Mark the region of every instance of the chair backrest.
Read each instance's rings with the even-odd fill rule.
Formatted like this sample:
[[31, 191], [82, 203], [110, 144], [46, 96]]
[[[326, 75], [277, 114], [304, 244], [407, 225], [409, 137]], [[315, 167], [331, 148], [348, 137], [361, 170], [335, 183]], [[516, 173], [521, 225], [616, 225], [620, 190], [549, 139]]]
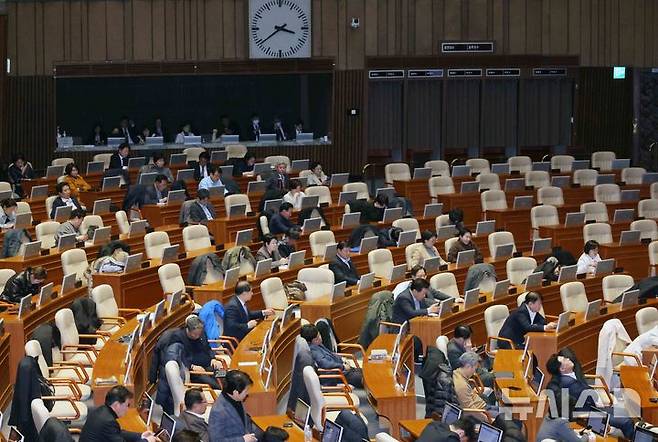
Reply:
[[182, 153], [186, 154], [186, 161], [189, 162], [194, 161], [198, 162], [200, 154], [206, 151], [203, 147], [189, 147], [184, 149], [183, 149]]
[[31, 208], [29, 203], [23, 201], [19, 201], [17, 202], [17, 206], [16, 213], [18, 214], [27, 213], [31, 213]]
[[513, 156], [508, 159], [508, 163], [510, 171], [518, 171], [522, 174], [526, 174], [528, 172], [532, 170], [532, 159], [528, 156]]
[[451, 194], [455, 193], [455, 188], [451, 176], [436, 176], [431, 178], [428, 182], [430, 196], [433, 197], [444, 194]]
[[556, 206], [564, 205], [564, 201], [563, 192], [562, 188], [553, 186], [546, 186], [540, 187], [537, 191], [537, 200], [539, 204], [548, 204]]
[[494, 173], [484, 173], [477, 175], [476, 179], [479, 183], [479, 190], [499, 190], [501, 189], [499, 176]]
[[394, 263], [391, 251], [388, 249], [377, 249], [369, 252], [368, 255], [368, 263], [370, 272], [374, 272], [376, 277], [388, 279], [394, 266]]
[[185, 390], [184, 381], [181, 377], [180, 372], [180, 367], [177, 361], [172, 360], [165, 363], [165, 374], [172, 394], [174, 414], [176, 416], [180, 415], [181, 408], [184, 402]]
[[619, 185], [610, 183], [605, 184], [597, 184], [594, 188], [594, 199], [598, 202], [604, 202], [616, 203], [621, 201], [621, 193]]
[[587, 309], [588, 300], [584, 285], [581, 281], [573, 281], [560, 285], [560, 296], [563, 308], [563, 311], [578, 312], [585, 312]]
[[49, 370], [44, 358], [41, 346], [38, 340], [31, 340], [25, 343], [24, 349], [26, 357], [27, 355], [36, 359], [40, 370], [42, 375], [47, 378], [50, 377]]
[[587, 203], [582, 203], [580, 206], [580, 211], [585, 213], [585, 221], [606, 222], [606, 224], [609, 220], [608, 211], [605, 203], [599, 202], [589, 202]]
[[597, 152], [593, 152], [591, 158], [591, 164], [592, 168], [597, 168], [602, 171], [608, 171], [612, 170], [612, 163], [616, 158], [615, 152], [611, 151], [599, 151]]
[[103, 153], [99, 154], [95, 154], [93, 157], [93, 162], [98, 162], [103, 161], [104, 163], [104, 169], [108, 169], [111, 159], [112, 153]]
[[282, 163], [282, 162], [286, 164], [286, 170], [290, 172], [291, 162], [288, 156], [280, 155], [274, 155], [272, 156], [267, 156], [264, 158], [264, 162], [272, 165], [272, 167], [276, 167], [277, 164]]
[[455, 298], [460, 298], [459, 290], [457, 284], [456, 279], [453, 273], [449, 272], [444, 272], [433, 275], [429, 282], [432, 288]]
[[492, 210], [503, 210], [508, 208], [505, 192], [501, 190], [489, 190], [482, 192], [480, 196], [482, 209], [483, 211]]
[[499, 232], [494, 232], [488, 235], [487, 239], [490, 252], [491, 256], [493, 256], [497, 247], [500, 245], [510, 244], [514, 244], [513, 252], [516, 252], [514, 237], [512, 233], [507, 231], [497, 231]]
[[322, 430], [324, 423], [322, 419], [323, 415], [323, 409], [325, 405], [325, 399], [321, 387], [319, 377], [312, 366], [306, 366], [303, 370], [304, 383], [310, 399], [310, 413], [316, 430]]
[[396, 439], [389, 434], [384, 432], [380, 432], [375, 435], [375, 442], [398, 442], [398, 439]]
[[[55, 315], [55, 323], [60, 333], [61, 341], [61, 348], [67, 345], [79, 345], [79, 335], [72, 310], [68, 308], [64, 308], [57, 311]], [[63, 357], [67, 360], [67, 354]]]
[[49, 218], [52, 211], [53, 204], [55, 200], [57, 197], [57, 195], [52, 195], [47, 197], [45, 201], [46, 213]]
[[450, 250], [453, 246], [458, 240], [460, 238], [456, 237], [452, 237], [445, 240], [444, 245], [445, 254], [446, 256], [448, 255]]
[[648, 248], [649, 262], [651, 266], [658, 265], [658, 241], [653, 241], [649, 244]]
[[84, 235], [87, 231], [90, 226], [104, 227], [103, 221], [100, 215], [86, 215], [83, 219], [82, 224], [81, 222], [80, 230]]
[[261, 215], [258, 220], [261, 231], [263, 235], [265, 235], [270, 234], [269, 225], [267, 216], [263, 215]]
[[247, 212], [252, 212], [251, 207], [248, 195], [244, 194], [234, 194], [225, 197], [224, 201], [227, 214], [229, 213], [232, 206], [241, 205], [246, 205]]
[[91, 291], [91, 297], [96, 306], [96, 311], [99, 318], [110, 317], [119, 317], [119, 311], [112, 287], [108, 284], [102, 284], [94, 287]]
[[446, 161], [442, 160], [433, 160], [425, 162], [424, 167], [432, 169], [432, 176], [450, 176], [450, 170], [449, 165]]
[[334, 282], [334, 275], [332, 271], [328, 269], [316, 268], [304, 268], [299, 270], [297, 279], [305, 284], [307, 289], [306, 294], [306, 300], [313, 300], [330, 295], [332, 293]]
[[12, 188], [10, 183], [5, 181], [0, 181], [0, 192], [3, 192], [12, 191]]
[[655, 307], [644, 307], [636, 312], [636, 323], [638, 334], [642, 334], [647, 332], [653, 328], [658, 324], [658, 309]]
[[437, 231], [438, 231], [440, 227], [451, 225], [454, 223], [450, 220], [450, 219], [448, 214], [444, 214], [437, 216], [435, 219], [435, 227]]
[[208, 228], [204, 225], [191, 225], [184, 228], [182, 232], [183, 236], [183, 241], [185, 249], [188, 252], [204, 249], [208, 249], [212, 247], [208, 230]]
[[526, 278], [531, 274], [532, 274], [537, 267], [537, 261], [531, 257], [516, 257], [508, 260], [506, 266], [507, 277], [512, 285], [521, 285]]
[[628, 275], [608, 275], [604, 277], [602, 281], [603, 299], [607, 302], [612, 302], [624, 292], [635, 284], [632, 276]]
[[385, 179], [386, 183], [393, 184], [394, 181], [411, 181], [411, 175], [408, 163], [390, 163], [385, 166]]
[[305, 195], [310, 196], [319, 196], [318, 200], [321, 205], [325, 203], [330, 205], [333, 203], [329, 187], [325, 186], [310, 186], [305, 189]]
[[641, 232], [641, 239], [647, 239], [654, 240], [658, 239], [658, 227], [656, 221], [652, 219], [646, 219], [642, 220], [638, 220], [634, 221], [630, 224], [630, 230], [637, 230]]
[[74, 159], [69, 157], [64, 157], [60, 158], [56, 158], [51, 161], [51, 165], [54, 166], [66, 166], [71, 163], [74, 163]]
[[591, 169], [582, 169], [574, 171], [573, 176], [573, 183], [585, 187], [591, 187], [595, 186], [597, 181], [598, 175], [598, 171]]
[[226, 149], [227, 153], [227, 159], [234, 158], [244, 158], [244, 157], [247, 152], [247, 148], [245, 145], [239, 144], [234, 144], [230, 145], [227, 145]]
[[544, 187], [550, 186], [551, 182], [549, 172], [545, 171], [533, 171], [531, 170], [525, 173], [525, 185], [530, 186], [536, 189], [540, 189]]
[[594, 223], [592, 224], [586, 224], [583, 228], [583, 238], [585, 242], [592, 240], [596, 241], [600, 244], [608, 244], [613, 242], [611, 227], [608, 223]]
[[165, 248], [171, 246], [168, 234], [166, 232], [158, 231], [153, 232], [147, 233], [144, 237], [144, 242], [146, 255], [148, 259], [161, 259]]
[[5, 290], [4, 289], [5, 285], [9, 278], [10, 278], [17, 273], [14, 270], [10, 269], [0, 269], [0, 293]]
[[[517, 307], [521, 307], [521, 306], [525, 301], [526, 295], [529, 293], [527, 292], [521, 292], [517, 297]], [[541, 315], [545, 317], [545, 315], [543, 305], [542, 306], [539, 312]]]
[[490, 173], [490, 165], [489, 160], [481, 158], [473, 158], [466, 160], [465, 165], [470, 166], [470, 172], [479, 174], [484, 173]]
[[509, 308], [505, 305], [494, 305], [487, 308], [484, 313], [485, 326], [487, 335], [493, 337], [498, 335], [503, 324], [509, 315]]
[[447, 361], [448, 360], [448, 356], [447, 347], [449, 342], [449, 338], [445, 335], [441, 335], [436, 338], [436, 346], [443, 354]]
[[38, 434], [44, 426], [47, 420], [51, 417], [50, 413], [41, 398], [36, 398], [32, 400], [30, 405], [31, 409], [31, 414]]
[[416, 239], [420, 239], [420, 227], [418, 221], [414, 218], [401, 218], [393, 221], [392, 226], [400, 228], [404, 231], [416, 230]]
[[61, 255], [61, 261], [63, 274], [76, 273], [76, 279], [82, 281], [83, 286], [87, 286], [87, 281], [84, 277], [84, 274], [89, 266], [86, 253], [84, 249], [73, 248], [75, 249], [65, 250]]
[[359, 199], [369, 200], [369, 192], [367, 184], [363, 182], [355, 182], [353, 183], [347, 183], [342, 186], [342, 192], [357, 192], [356, 198]]
[[120, 210], [115, 213], [115, 218], [117, 222], [118, 227], [121, 234], [128, 234], [130, 229], [130, 225], [126, 212], [122, 210]]
[[571, 172], [572, 170], [573, 163], [575, 159], [572, 155], [554, 155], [551, 159], [551, 169], [559, 169], [560, 172]]
[[63, 182], [67, 180], [65, 179], [68, 178], [64, 175], [57, 177], [56, 182], [58, 184]]
[[47, 249], [55, 247], [55, 234], [61, 223], [54, 221], [44, 221], [35, 226], [36, 239], [41, 241], [41, 249]]
[[158, 267], [158, 275], [161, 286], [164, 293], [173, 293], [180, 290], [185, 290], [185, 283], [181, 274], [180, 267], [175, 263], [169, 263]]
[[638, 216], [642, 218], [649, 219], [658, 219], [658, 199], [645, 199], [638, 202]]
[[[413, 256], [417, 249], [419, 249], [425, 246], [421, 243], [414, 243], [405, 247], [405, 258], [407, 265], [407, 269], [410, 270], [413, 266], [412, 267], [413, 260]], [[418, 263], [421, 264], [423, 263]]]
[[541, 226], [554, 225], [560, 225], [559, 218], [557, 208], [552, 205], [543, 205], [541, 206], [535, 206], [531, 208], [530, 216], [531, 220], [531, 224], [533, 229], [537, 229]]
[[309, 243], [311, 248], [311, 252], [313, 257], [324, 256], [325, 251], [328, 244], [332, 244], [337, 243], [333, 232], [329, 230], [320, 230], [313, 232], [309, 235]]
[[[260, 285], [262, 297], [266, 308], [272, 308], [281, 311], [288, 307], [288, 302], [286, 293], [282, 281], [279, 277], [269, 277], [262, 281]], [[282, 313], [278, 312], [279, 316]]]
[[641, 185], [643, 181], [643, 177], [646, 173], [646, 169], [641, 167], [630, 167], [622, 169], [621, 175], [621, 181], [628, 185]]

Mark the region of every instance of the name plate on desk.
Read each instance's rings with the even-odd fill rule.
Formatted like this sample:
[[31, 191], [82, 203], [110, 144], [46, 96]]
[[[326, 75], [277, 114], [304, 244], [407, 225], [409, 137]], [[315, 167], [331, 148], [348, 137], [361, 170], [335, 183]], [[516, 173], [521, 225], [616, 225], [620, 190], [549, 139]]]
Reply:
[[494, 53], [494, 41], [484, 41], [462, 42], [456, 41], [458, 42], [441, 42], [441, 53]]
[[489, 77], [520, 77], [520, 68], [493, 68], [491, 69], [486, 69], [486, 76]]
[[538, 77], [554, 77], [558, 76], [559, 77], [567, 75], [567, 68], [533, 68], [533, 76]]
[[466, 69], [453, 68], [448, 70], [448, 78], [461, 78], [478, 77], [482, 77], [482, 69], [477, 68], [477, 69], [472, 68]]
[[403, 79], [405, 74], [403, 70], [370, 70], [368, 73], [370, 79]]
[[407, 70], [407, 74], [409, 78], [442, 78], [444, 74], [443, 69], [416, 69], [414, 70]]

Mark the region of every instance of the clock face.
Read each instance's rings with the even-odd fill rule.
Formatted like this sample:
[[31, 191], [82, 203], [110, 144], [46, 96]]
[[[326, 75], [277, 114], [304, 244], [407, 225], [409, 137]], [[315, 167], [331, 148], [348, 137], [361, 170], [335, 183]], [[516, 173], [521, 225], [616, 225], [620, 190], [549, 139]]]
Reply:
[[251, 0], [249, 11], [249, 26], [250, 58], [302, 58], [311, 56], [311, 29], [310, 0]]

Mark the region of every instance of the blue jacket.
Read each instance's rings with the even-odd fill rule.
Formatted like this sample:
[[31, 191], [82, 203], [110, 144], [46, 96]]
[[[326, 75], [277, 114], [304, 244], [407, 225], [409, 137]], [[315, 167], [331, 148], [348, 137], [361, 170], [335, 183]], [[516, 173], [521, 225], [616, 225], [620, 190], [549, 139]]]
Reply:
[[210, 436], [210, 442], [243, 442], [243, 436], [253, 432], [250, 419], [245, 410], [245, 419], [243, 421], [234, 406], [225, 398], [223, 394], [220, 394], [214, 403], [211, 410], [208, 421], [209, 425], [208, 432]]
[[217, 320], [217, 317], [224, 319], [224, 309], [222, 304], [219, 301], [213, 300], [206, 303], [199, 312], [198, 315], [204, 324], [204, 329], [208, 340], [216, 340], [222, 335], [223, 331], [221, 325]]

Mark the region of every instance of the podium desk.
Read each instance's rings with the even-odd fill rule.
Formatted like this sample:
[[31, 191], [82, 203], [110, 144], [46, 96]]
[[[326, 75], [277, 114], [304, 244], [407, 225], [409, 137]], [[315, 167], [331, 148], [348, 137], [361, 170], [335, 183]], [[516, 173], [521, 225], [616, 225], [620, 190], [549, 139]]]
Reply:
[[599, 248], [599, 252], [601, 259], [615, 258], [615, 263], [617, 267], [622, 267], [624, 271], [632, 276], [636, 282], [650, 275], [649, 266], [648, 246], [644, 244], [627, 245], [621, 246], [617, 243], [601, 244]]
[[[254, 383], [250, 389], [248, 398], [245, 404], [246, 411], [253, 416], [270, 416], [276, 413], [277, 403], [289, 389], [291, 378], [295, 338], [299, 335], [301, 328], [301, 321], [297, 317], [284, 326], [283, 330], [276, 328], [271, 340], [267, 355], [262, 355], [263, 340], [271, 325], [272, 319], [263, 320], [243, 338], [233, 354], [230, 369], [239, 369], [249, 374]], [[266, 386], [267, 373], [260, 374], [259, 367], [263, 357], [267, 357], [272, 365], [272, 372], [269, 384]]]
[[623, 388], [633, 390], [637, 396], [631, 399], [631, 403], [640, 410], [640, 414], [643, 420], [653, 425], [658, 425], [658, 402], [652, 402], [650, 400], [658, 397], [658, 392], [655, 387], [653, 381], [649, 376], [648, 368], [644, 366], [639, 366], [620, 365], [620, 375]]
[[171, 224], [179, 225], [180, 210], [183, 202], [177, 202], [171, 204], [163, 205], [149, 204], [143, 206], [140, 210], [143, 218], [149, 222], [149, 225], [155, 228], [165, 225], [173, 225]]
[[563, 197], [565, 204], [576, 205], [580, 206], [580, 204], [587, 202], [594, 202], [594, 190], [593, 186], [581, 186], [579, 187], [569, 187], [563, 188]]
[[[397, 334], [380, 334], [371, 344], [363, 361], [362, 369], [365, 389], [367, 393], [369, 402], [373, 407], [376, 414], [387, 418], [391, 424], [391, 435], [399, 439], [399, 421], [416, 419], [416, 402], [414, 378], [413, 338], [407, 334], [400, 343], [400, 368], [404, 362], [409, 368], [412, 378], [407, 392], [398, 386], [398, 378], [394, 372], [395, 364], [390, 358]], [[370, 360], [370, 355], [373, 349], [385, 349], [389, 355], [386, 360]]]
[[[167, 329], [183, 326], [186, 317], [194, 311], [194, 302], [187, 301], [182, 303], [179, 307], [170, 313], [168, 311], [168, 304], [164, 315], [156, 324], [149, 327], [139, 341], [135, 342], [132, 351], [132, 364], [127, 383], [125, 378], [126, 372], [125, 358], [128, 344], [119, 342], [119, 338], [132, 333], [138, 325], [137, 317], [133, 317], [115, 332], [100, 351], [93, 367], [91, 378], [91, 383], [94, 394], [94, 404], [98, 406], [103, 404], [106, 393], [117, 384], [125, 386], [134, 393], [136, 402], [149, 387], [149, 369], [151, 362], [151, 357], [158, 340]], [[100, 381], [112, 377], [116, 378], [116, 382], [109, 383]], [[150, 313], [154, 311], [153, 305], [145, 312]]]
[[422, 216], [425, 204], [429, 204], [431, 200], [429, 189], [429, 179], [413, 179], [409, 181], [394, 181], [393, 185], [397, 193], [409, 199], [413, 204], [415, 217]]
[[[481, 220], [482, 210], [480, 196], [480, 192], [470, 192], [466, 193], [461, 193], [443, 194], [437, 196], [437, 202], [443, 204], [443, 213], [447, 213], [456, 208], [462, 209], [464, 214], [464, 223], [469, 226], [474, 226]], [[455, 185], [455, 189], [459, 189], [456, 183]]]
[[[78, 298], [85, 296], [87, 293], [87, 287], [76, 288], [62, 295], [59, 294], [61, 288], [58, 284], [53, 290], [57, 294], [56, 298], [52, 299], [44, 305], [37, 308], [33, 306], [32, 310], [21, 318], [15, 313], [4, 312], [0, 315], [5, 321], [5, 331], [10, 335], [9, 370], [10, 380], [14, 384], [16, 373], [16, 368], [21, 359], [24, 355], [24, 344], [31, 339], [31, 335], [39, 325], [54, 321], [56, 312], [64, 308], [70, 308], [71, 303]], [[34, 295], [33, 300], [35, 303], [39, 295]]]

